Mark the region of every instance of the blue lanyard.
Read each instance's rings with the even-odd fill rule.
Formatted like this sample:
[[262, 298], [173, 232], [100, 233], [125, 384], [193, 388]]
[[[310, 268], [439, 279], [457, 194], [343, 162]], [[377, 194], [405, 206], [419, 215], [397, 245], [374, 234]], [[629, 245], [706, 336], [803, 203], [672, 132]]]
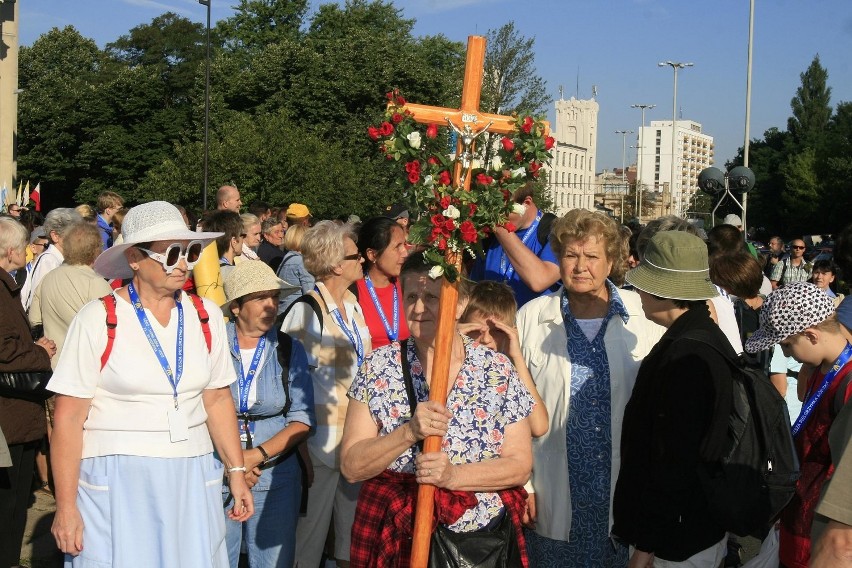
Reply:
[[128, 294], [138, 319], [149, 342], [173, 390], [175, 410], [178, 410], [178, 399], [177, 388], [183, 374], [184, 350], [184, 315], [180, 297], [181, 291], [176, 292], [174, 297], [178, 313], [178, 323], [176, 347], [176, 354], [177, 374], [173, 372], [160, 343], [145, 312], [138, 294], [132, 282], [128, 286]]
[[[364, 347], [357, 324], [353, 317], [352, 325], [353, 329], [352, 331], [348, 328], [341, 315], [338, 307], [335, 307], [331, 312], [339, 328], [344, 332], [353, 348], [355, 349], [357, 356], [357, 361], [359, 369], [364, 359]], [[321, 295], [320, 283], [316, 283], [314, 290]]]
[[244, 371], [236, 330], [235, 328], [233, 342], [234, 350], [237, 355], [238, 371], [239, 411], [242, 415], [248, 413], [248, 401], [251, 385], [256, 375], [257, 368], [261, 360], [266, 343], [266, 335], [260, 337], [257, 345], [247, 374]]
[[[511, 279], [515, 272], [514, 266], [509, 262], [505, 250], [502, 250], [502, 254], [500, 264], [500, 271], [503, 276], [503, 280], [507, 281]], [[522, 240], [522, 244], [528, 248], [532, 236], [536, 235], [539, 224], [542, 217], [542, 212], [539, 211], [533, 223], [528, 228]]]
[[391, 342], [395, 341], [399, 335], [399, 302], [397, 286], [395, 281], [392, 281], [393, 295], [393, 327], [391, 327], [381, 305], [373, 284], [369, 276], [365, 276], [365, 283], [374, 305], [384, 327], [387, 335]]
[[812, 394], [807, 399], [802, 408], [801, 412], [792, 427], [792, 432], [793, 436], [797, 436], [838, 373], [849, 361], [852, 357], [852, 346], [847, 342], [846, 346], [838, 357], [830, 370], [825, 376], [819, 388]]

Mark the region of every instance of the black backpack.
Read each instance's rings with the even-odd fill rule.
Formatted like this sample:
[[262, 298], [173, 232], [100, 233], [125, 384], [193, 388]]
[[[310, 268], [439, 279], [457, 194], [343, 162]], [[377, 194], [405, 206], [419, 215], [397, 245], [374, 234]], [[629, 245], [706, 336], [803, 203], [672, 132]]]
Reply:
[[709, 511], [714, 520], [728, 531], [741, 536], [752, 536], [763, 539], [784, 508], [793, 497], [800, 474], [798, 457], [794, 445], [786, 402], [761, 368], [748, 365], [742, 357], [735, 359], [697, 334], [686, 334], [682, 337], [702, 342], [716, 349], [728, 362], [732, 372], [733, 386], [733, 400], [731, 413], [728, 417], [728, 448], [720, 462], [699, 464], [698, 474], [707, 499]]

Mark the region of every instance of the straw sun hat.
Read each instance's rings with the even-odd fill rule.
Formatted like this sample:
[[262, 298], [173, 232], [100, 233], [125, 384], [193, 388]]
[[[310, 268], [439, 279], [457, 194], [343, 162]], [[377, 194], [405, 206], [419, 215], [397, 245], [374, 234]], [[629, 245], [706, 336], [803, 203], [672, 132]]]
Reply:
[[627, 273], [626, 281], [638, 289], [658, 297], [677, 300], [693, 301], [706, 300], [719, 294], [710, 280], [707, 247], [700, 238], [682, 231], [663, 231], [656, 234], [647, 245], [641, 264]]
[[154, 201], [133, 207], [129, 210], [122, 223], [122, 243], [107, 249], [95, 261], [94, 270], [103, 277], [118, 279], [132, 278], [134, 274], [128, 263], [125, 253], [126, 249], [139, 244], [160, 241], [184, 241], [200, 240], [206, 246], [224, 233], [204, 232], [195, 232], [188, 229], [178, 209], [172, 204], [162, 201]]
[[264, 262], [258, 260], [238, 263], [229, 273], [223, 283], [226, 300], [222, 305], [223, 311], [227, 311], [232, 302], [242, 297], [253, 293], [274, 290], [280, 290], [281, 295], [285, 296], [302, 289], [298, 286], [293, 285], [277, 277], [274, 271]]

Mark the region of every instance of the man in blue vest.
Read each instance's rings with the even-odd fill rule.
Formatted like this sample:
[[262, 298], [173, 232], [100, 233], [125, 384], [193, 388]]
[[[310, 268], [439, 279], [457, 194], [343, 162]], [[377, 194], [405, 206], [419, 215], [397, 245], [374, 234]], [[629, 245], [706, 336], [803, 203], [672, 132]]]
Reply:
[[100, 230], [104, 251], [113, 245], [113, 230], [112, 221], [116, 212], [118, 212], [124, 205], [123, 198], [115, 192], [109, 191], [105, 191], [98, 196], [96, 206], [98, 214], [97, 217], [97, 225]]
[[494, 237], [487, 246], [485, 259], [477, 259], [470, 276], [474, 281], [493, 280], [507, 283], [513, 289], [519, 308], [527, 302], [558, 287], [560, 276], [558, 260], [552, 250], [549, 241], [550, 225], [555, 217], [552, 213], [542, 213], [534, 202], [534, 185], [530, 183], [517, 190], [512, 197], [517, 212], [511, 214], [506, 226], [494, 228]]

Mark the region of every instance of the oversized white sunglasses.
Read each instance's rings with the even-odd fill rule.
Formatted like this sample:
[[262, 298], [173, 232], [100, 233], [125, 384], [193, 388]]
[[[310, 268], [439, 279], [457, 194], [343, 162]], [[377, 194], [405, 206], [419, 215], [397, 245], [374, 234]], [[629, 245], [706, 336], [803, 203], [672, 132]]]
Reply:
[[167, 274], [171, 274], [174, 269], [182, 258], [186, 261], [187, 269], [191, 269], [196, 265], [199, 260], [204, 247], [203, 241], [198, 240], [194, 240], [189, 242], [185, 248], [179, 243], [174, 243], [169, 246], [164, 253], [158, 253], [142, 247], [136, 247], [140, 250], [146, 253], [149, 258], [161, 263]]

